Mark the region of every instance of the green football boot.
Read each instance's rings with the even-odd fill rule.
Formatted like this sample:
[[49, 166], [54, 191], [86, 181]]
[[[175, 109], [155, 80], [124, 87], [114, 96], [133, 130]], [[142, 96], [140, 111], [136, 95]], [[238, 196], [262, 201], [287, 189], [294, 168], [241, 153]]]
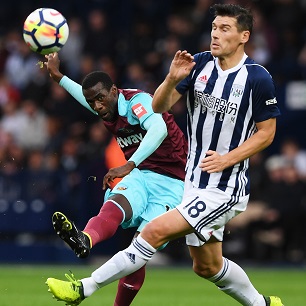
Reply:
[[69, 281], [64, 281], [53, 278], [48, 278], [46, 282], [49, 288], [48, 291], [52, 293], [54, 298], [55, 298], [59, 301], [64, 301], [67, 305], [76, 306], [80, 304], [85, 298], [83, 292], [83, 286], [81, 281], [80, 280], [76, 280], [73, 274], [71, 272], [71, 277], [69, 274], [65, 274], [65, 275], [68, 280]]
[[269, 297], [264, 297], [266, 302], [266, 305], [269, 306], [285, 306], [282, 303], [281, 299], [279, 297], [273, 296], [267, 296]]

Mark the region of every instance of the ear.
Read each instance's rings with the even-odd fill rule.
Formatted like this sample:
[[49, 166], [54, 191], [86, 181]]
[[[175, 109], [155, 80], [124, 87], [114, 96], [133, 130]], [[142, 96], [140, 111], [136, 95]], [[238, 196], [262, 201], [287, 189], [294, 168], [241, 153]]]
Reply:
[[244, 43], [245, 45], [246, 41], [247, 43], [250, 37], [250, 32], [248, 31], [242, 31], [241, 36], [241, 43]]
[[111, 88], [111, 92], [114, 94], [117, 94], [118, 92], [118, 91], [117, 87], [114, 83]]

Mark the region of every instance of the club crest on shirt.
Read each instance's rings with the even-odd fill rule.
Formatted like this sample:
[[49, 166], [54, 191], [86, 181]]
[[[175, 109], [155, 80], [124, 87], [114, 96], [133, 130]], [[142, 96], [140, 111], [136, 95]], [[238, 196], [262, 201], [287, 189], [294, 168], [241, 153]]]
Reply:
[[120, 186], [115, 189], [120, 190], [126, 190], [128, 188], [124, 186]]
[[243, 94], [244, 90], [244, 86], [237, 84], [233, 84], [232, 88], [231, 89], [231, 95], [235, 98], [240, 98]]
[[132, 109], [135, 115], [139, 118], [140, 118], [147, 113], [146, 108], [145, 110], [144, 106], [140, 103], [137, 104], [132, 107]]

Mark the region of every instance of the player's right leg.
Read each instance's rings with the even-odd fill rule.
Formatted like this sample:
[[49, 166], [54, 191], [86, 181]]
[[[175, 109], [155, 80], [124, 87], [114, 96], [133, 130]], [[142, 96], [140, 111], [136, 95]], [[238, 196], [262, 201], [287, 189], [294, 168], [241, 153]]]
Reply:
[[83, 231], [86, 234], [91, 238], [91, 246], [93, 247], [98, 243], [106, 240], [112, 237], [116, 232], [120, 224], [125, 221], [131, 219], [133, 213], [132, 208], [127, 198], [120, 194], [116, 194], [109, 197], [105, 202], [101, 208], [98, 214], [90, 219], [86, 225]]
[[[98, 215], [91, 218], [88, 222], [83, 231], [77, 228], [74, 223], [61, 213], [55, 213], [53, 217], [53, 225], [56, 232], [59, 236], [62, 239], [70, 246], [77, 256], [83, 258], [88, 256], [90, 248], [96, 244], [112, 237], [116, 232], [120, 224], [123, 228], [132, 227], [139, 227], [139, 218], [146, 208], [147, 204], [147, 193], [145, 186], [143, 175], [136, 167], [130, 174], [122, 179], [112, 190], [108, 189], [105, 194], [105, 201]], [[90, 242], [88, 244], [88, 237]]]
[[77, 256], [81, 258], [85, 258], [89, 255], [91, 246], [90, 243], [90, 238], [81, 231], [75, 226], [74, 222], [68, 219], [63, 213], [59, 212], [55, 212], [52, 217], [52, 223], [55, 231], [58, 236], [67, 243], [68, 246], [74, 251]]
[[52, 296], [58, 300], [58, 301], [62, 301], [66, 302], [66, 305], [71, 305], [76, 306], [80, 304], [85, 298], [84, 293], [83, 286], [80, 280], [76, 280], [73, 274], [70, 275], [66, 274], [65, 275], [68, 280], [69, 281], [66, 281], [59, 280], [52, 278], [48, 278], [46, 282], [49, 288], [48, 291], [54, 295]]
[[268, 297], [264, 297], [266, 304], [266, 306], [285, 306], [282, 303], [281, 299], [279, 297], [275, 296], [266, 296]]
[[141, 237], [154, 248], [157, 249], [166, 243], [170, 241], [184, 236], [194, 231], [190, 225], [182, 216], [177, 209], [173, 209], [165, 213], [150, 221], [144, 228], [141, 232]]
[[55, 212], [52, 217], [52, 223], [55, 231], [60, 238], [65, 241], [78, 257], [82, 258], [86, 258], [89, 254], [92, 247], [99, 242], [106, 240], [113, 236], [126, 215], [131, 216], [132, 214], [130, 205], [126, 198], [121, 195], [115, 195], [112, 200], [107, 200], [103, 205], [98, 215], [89, 220], [84, 230], [82, 231], [66, 216], [60, 212]]

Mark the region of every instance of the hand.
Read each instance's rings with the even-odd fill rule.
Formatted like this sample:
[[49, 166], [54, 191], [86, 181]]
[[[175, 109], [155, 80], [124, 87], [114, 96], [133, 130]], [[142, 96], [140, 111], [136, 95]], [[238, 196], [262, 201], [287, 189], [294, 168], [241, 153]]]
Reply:
[[206, 158], [202, 159], [199, 165], [200, 168], [208, 173], [213, 173], [222, 171], [226, 168], [230, 166], [230, 164], [225, 155], [221, 156], [220, 154], [215, 151], [211, 150], [210, 150], [206, 152]]
[[104, 190], [109, 187], [110, 189], [111, 181], [112, 183], [115, 178], [121, 178], [129, 174], [136, 166], [134, 162], [130, 161], [124, 165], [119, 167], [113, 168], [110, 169], [103, 179], [103, 190]]
[[45, 57], [47, 60], [47, 62], [44, 62], [45, 67], [46, 66], [50, 76], [55, 82], [59, 83], [63, 75], [59, 70], [60, 62], [57, 51], [56, 53], [51, 53], [47, 55], [45, 55]]
[[169, 71], [169, 78], [175, 81], [176, 82], [178, 82], [182, 80], [187, 77], [190, 73], [195, 64], [193, 56], [185, 50], [184, 51], [178, 50], [180, 51], [177, 51], [172, 61]]

